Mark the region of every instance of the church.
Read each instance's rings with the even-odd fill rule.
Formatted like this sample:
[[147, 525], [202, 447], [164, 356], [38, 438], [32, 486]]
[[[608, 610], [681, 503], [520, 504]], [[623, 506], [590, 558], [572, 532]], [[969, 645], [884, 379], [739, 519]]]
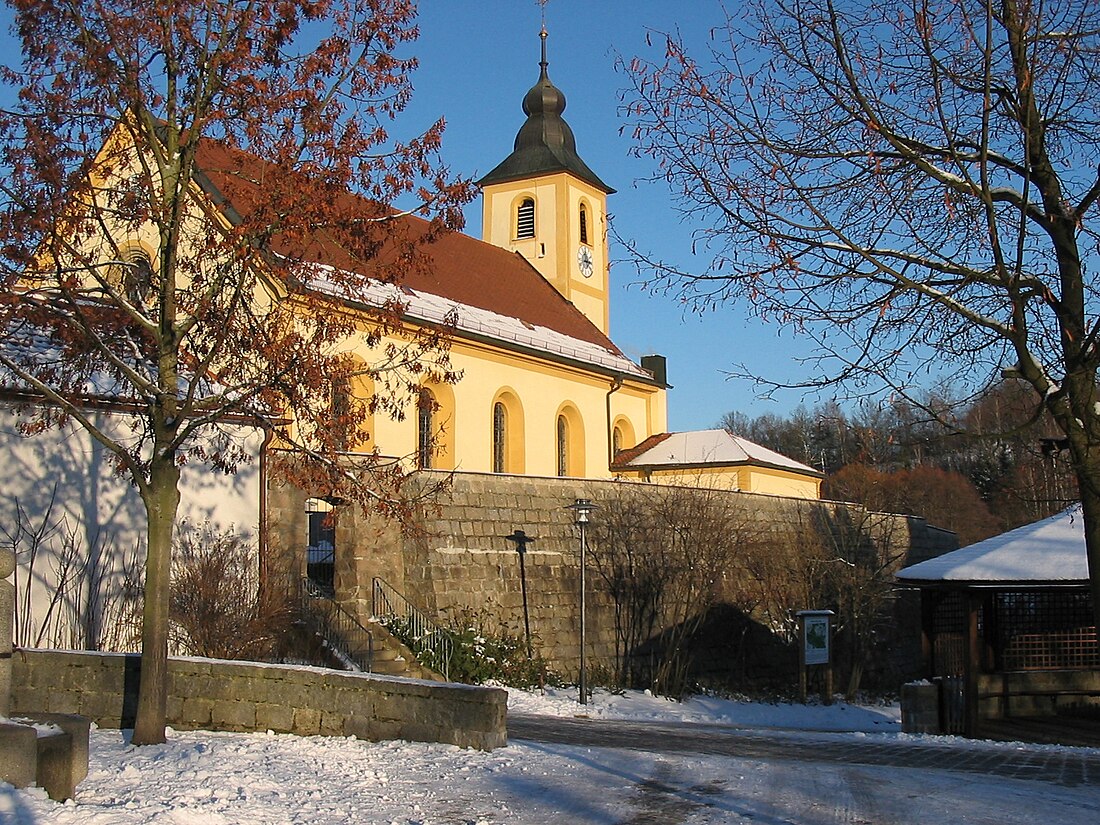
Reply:
[[[453, 384], [425, 383], [416, 410], [396, 421], [379, 415], [366, 426], [362, 447], [390, 456], [413, 456], [422, 469], [597, 479], [615, 477], [707, 486], [800, 498], [818, 498], [822, 474], [812, 468], [718, 430], [669, 434], [666, 395], [670, 389], [665, 359], [655, 353], [634, 364], [611, 340], [607, 200], [614, 192], [579, 156], [573, 131], [563, 117], [566, 96], [550, 81], [544, 29], [538, 80], [522, 99], [523, 121], [511, 153], [481, 179], [483, 239], [456, 233], [442, 237], [431, 246], [432, 271], [405, 279], [400, 288], [406, 322], [431, 324], [455, 318], [449, 361], [462, 378]], [[365, 345], [352, 351], [367, 364], [373, 354]], [[371, 386], [352, 386], [348, 390], [369, 397]]]

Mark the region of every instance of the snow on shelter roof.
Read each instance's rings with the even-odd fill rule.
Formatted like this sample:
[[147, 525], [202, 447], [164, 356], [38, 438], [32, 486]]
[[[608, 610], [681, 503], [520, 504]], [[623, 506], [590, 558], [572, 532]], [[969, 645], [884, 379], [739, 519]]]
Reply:
[[820, 477], [819, 472], [806, 465], [740, 437], [731, 434], [723, 429], [704, 430], [661, 434], [650, 438], [616, 461], [617, 467], [708, 466], [726, 466], [742, 464], [757, 464]]
[[1026, 525], [955, 551], [902, 569], [895, 576], [903, 583], [951, 583], [983, 585], [1017, 584], [1022, 585], [1088, 583], [1088, 574], [1082, 510], [1078, 504], [1052, 517]]

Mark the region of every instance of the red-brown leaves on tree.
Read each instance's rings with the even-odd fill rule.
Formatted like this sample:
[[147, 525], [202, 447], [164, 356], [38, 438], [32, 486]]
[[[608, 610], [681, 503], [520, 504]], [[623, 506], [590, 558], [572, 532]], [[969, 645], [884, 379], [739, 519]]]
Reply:
[[[405, 52], [416, 37], [415, 5], [407, 0], [242, 0], [57, 4], [48, 0], [12, 0], [23, 61], [2, 76], [21, 91], [15, 108], [0, 112], [0, 161], [8, 174], [0, 191], [0, 319], [6, 341], [17, 331], [34, 346], [0, 349], [0, 364], [29, 390], [52, 401], [51, 424], [60, 410], [110, 450], [143, 498], [149, 518], [145, 671], [160, 697], [140, 697], [135, 743], [163, 740], [166, 564], [178, 500], [178, 465], [198, 458], [229, 472], [248, 457], [223, 426], [229, 420], [261, 424], [311, 460], [284, 462], [294, 480], [399, 516], [409, 515], [402, 465], [366, 454], [352, 473], [342, 450], [375, 411], [401, 415], [425, 373], [452, 381], [445, 328], [422, 330], [404, 325], [398, 300], [347, 310], [379, 283], [395, 284], [430, 267], [430, 241], [461, 224], [461, 206], [473, 195], [471, 184], [452, 175], [439, 158], [442, 119], [420, 135], [402, 136], [396, 120], [410, 98], [416, 60]], [[99, 429], [83, 409], [95, 393], [106, 393], [136, 416], [135, 437], [122, 442]], [[332, 394], [357, 368], [372, 379], [376, 398], [354, 399], [334, 412]], [[375, 345], [369, 365], [352, 366], [346, 350]], [[382, 348], [383, 336], [400, 331], [399, 342]], [[43, 362], [43, 352], [58, 353], [54, 364]]]

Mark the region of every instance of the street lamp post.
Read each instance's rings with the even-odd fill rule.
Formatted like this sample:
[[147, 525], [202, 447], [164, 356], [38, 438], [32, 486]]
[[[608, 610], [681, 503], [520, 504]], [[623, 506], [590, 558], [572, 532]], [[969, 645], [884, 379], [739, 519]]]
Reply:
[[589, 522], [589, 516], [599, 506], [594, 504], [588, 499], [576, 499], [574, 503], [566, 508], [572, 510], [574, 514], [574, 522], [579, 529], [580, 543], [580, 591], [579, 610], [580, 628], [579, 685], [579, 703], [587, 706], [588, 691], [585, 661], [586, 639], [586, 583], [585, 579], [586, 565], [586, 528]]
[[525, 556], [527, 545], [536, 540], [535, 537], [529, 537], [522, 529], [515, 529], [511, 535], [505, 536], [505, 538], [515, 543], [517, 552], [519, 556], [524, 623], [527, 653], [528, 659], [532, 659], [532, 649], [530, 628], [525, 570]]

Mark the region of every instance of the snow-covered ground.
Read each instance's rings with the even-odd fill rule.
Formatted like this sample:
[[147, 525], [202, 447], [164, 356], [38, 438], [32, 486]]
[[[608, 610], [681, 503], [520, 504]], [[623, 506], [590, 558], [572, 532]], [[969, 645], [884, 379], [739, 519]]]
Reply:
[[[234, 823], [369, 823], [409, 825], [553, 825], [557, 823], [603, 823], [607, 825], [662, 825], [714, 823], [981, 823], [1081, 823], [1100, 819], [1100, 793], [1095, 786], [1071, 788], [957, 772], [671, 754], [518, 742], [486, 754], [448, 746], [398, 742], [372, 744], [351, 739], [172, 731], [165, 746], [130, 747], [122, 731], [94, 730], [90, 771], [74, 802], [54, 804], [38, 788], [16, 791], [0, 782], [0, 822], [69, 825], [226, 825]], [[588, 716], [849, 732], [850, 737], [898, 737], [897, 707], [776, 705], [701, 698], [681, 704], [636, 693], [616, 696], [600, 692], [587, 707]], [[581, 711], [573, 693], [552, 691], [546, 696], [511, 691], [509, 706], [513, 712], [572, 716]], [[992, 747], [961, 742], [958, 747]], [[799, 734], [834, 737], [836, 733]]]
[[651, 721], [678, 721], [742, 727], [854, 732], [900, 732], [900, 709], [897, 704], [866, 706], [837, 702], [832, 705], [736, 701], [703, 696], [695, 697], [685, 702], [677, 702], [638, 691], [629, 691], [618, 694], [598, 690], [587, 707], [579, 706], [577, 689], [547, 688], [544, 693], [509, 690], [509, 712], [562, 716], [586, 715], [593, 718]]

